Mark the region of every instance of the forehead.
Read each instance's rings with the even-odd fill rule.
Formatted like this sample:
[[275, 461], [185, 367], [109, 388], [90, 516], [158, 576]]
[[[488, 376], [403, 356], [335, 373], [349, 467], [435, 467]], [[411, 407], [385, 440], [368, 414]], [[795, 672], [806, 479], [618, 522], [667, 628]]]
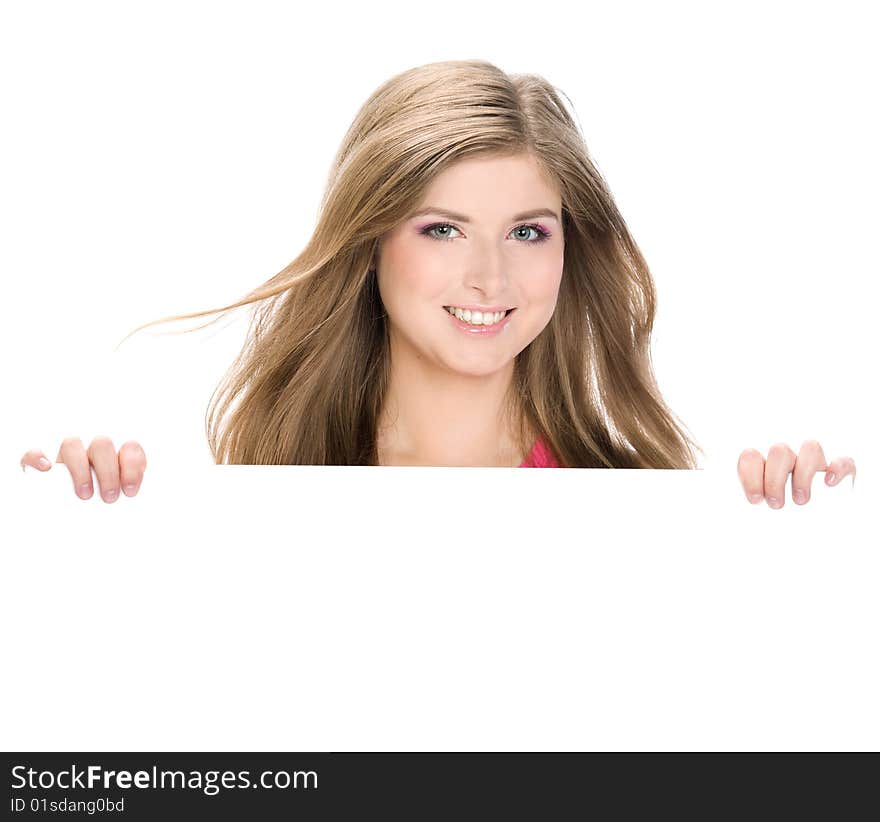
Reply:
[[494, 213], [501, 205], [505, 210], [548, 206], [558, 210], [560, 203], [560, 193], [555, 181], [549, 179], [533, 156], [527, 153], [508, 156], [490, 155], [460, 160], [444, 170], [433, 179], [426, 189], [419, 206], [429, 205], [463, 211], [469, 214]]

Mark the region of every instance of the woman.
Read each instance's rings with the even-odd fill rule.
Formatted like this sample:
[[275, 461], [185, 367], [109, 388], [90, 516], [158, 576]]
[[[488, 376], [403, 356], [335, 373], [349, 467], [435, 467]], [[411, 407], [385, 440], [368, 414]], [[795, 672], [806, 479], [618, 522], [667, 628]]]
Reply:
[[[230, 306], [161, 321], [203, 316], [252, 304], [257, 306], [246, 343], [207, 414], [208, 441], [216, 463], [251, 464], [514, 466], [614, 468], [696, 468], [695, 445], [664, 402], [652, 372], [649, 345], [656, 307], [652, 276], [558, 91], [539, 75], [507, 75], [489, 62], [472, 60], [429, 64], [400, 73], [378, 88], [358, 112], [334, 160], [316, 229], [302, 253], [275, 276]], [[147, 463], [142, 447], [129, 441], [117, 453], [108, 437], [97, 437], [87, 451], [77, 437], [64, 440], [55, 461], [67, 464], [81, 497], [90, 498], [93, 465], [106, 502], [137, 493]], [[827, 464], [818, 443], [810, 442], [796, 458], [786, 445], [772, 448], [768, 462], [753, 448], [743, 452], [738, 467], [746, 494], [781, 498], [788, 472], [794, 471], [794, 488], [806, 491], [817, 469], [841, 476], [856, 471], [849, 457]], [[33, 449], [21, 462], [48, 471], [49, 462]]]

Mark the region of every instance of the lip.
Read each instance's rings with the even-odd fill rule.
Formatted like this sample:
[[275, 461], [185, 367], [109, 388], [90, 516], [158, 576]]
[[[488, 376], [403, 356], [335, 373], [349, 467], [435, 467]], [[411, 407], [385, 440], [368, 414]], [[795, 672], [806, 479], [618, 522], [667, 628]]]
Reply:
[[[460, 320], [444, 308], [442, 308], [443, 311], [456, 327], [462, 331], [472, 336], [489, 337], [499, 334], [506, 326], [512, 318], [516, 308], [512, 308], [503, 318], [493, 325], [485, 326], [475, 326]], [[502, 307], [497, 310], [505, 310]]]

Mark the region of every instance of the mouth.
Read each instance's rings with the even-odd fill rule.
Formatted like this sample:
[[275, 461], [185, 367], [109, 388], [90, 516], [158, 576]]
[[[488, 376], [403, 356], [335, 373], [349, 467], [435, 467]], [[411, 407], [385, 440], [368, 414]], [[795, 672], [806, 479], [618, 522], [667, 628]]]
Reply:
[[[515, 308], [510, 308], [505, 310], [504, 315], [501, 319], [507, 316], [517, 309]], [[443, 306], [444, 310], [448, 313], [453, 313], [449, 310], [455, 307], [452, 306]]]
[[490, 316], [493, 321], [488, 324], [481, 322], [474, 323], [459, 317], [451, 310], [453, 306], [444, 306], [444, 312], [448, 314], [456, 326], [473, 338], [481, 338], [494, 337], [506, 328], [511, 315], [517, 308], [511, 308], [500, 310], [491, 314], [487, 313], [482, 319]]

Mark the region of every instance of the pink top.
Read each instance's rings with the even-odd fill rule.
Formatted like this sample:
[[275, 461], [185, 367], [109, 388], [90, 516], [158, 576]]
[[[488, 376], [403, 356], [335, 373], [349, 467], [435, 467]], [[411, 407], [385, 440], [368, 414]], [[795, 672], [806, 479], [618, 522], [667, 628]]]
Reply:
[[531, 450], [519, 467], [548, 468], [557, 468], [561, 467], [550, 450], [539, 435]]

